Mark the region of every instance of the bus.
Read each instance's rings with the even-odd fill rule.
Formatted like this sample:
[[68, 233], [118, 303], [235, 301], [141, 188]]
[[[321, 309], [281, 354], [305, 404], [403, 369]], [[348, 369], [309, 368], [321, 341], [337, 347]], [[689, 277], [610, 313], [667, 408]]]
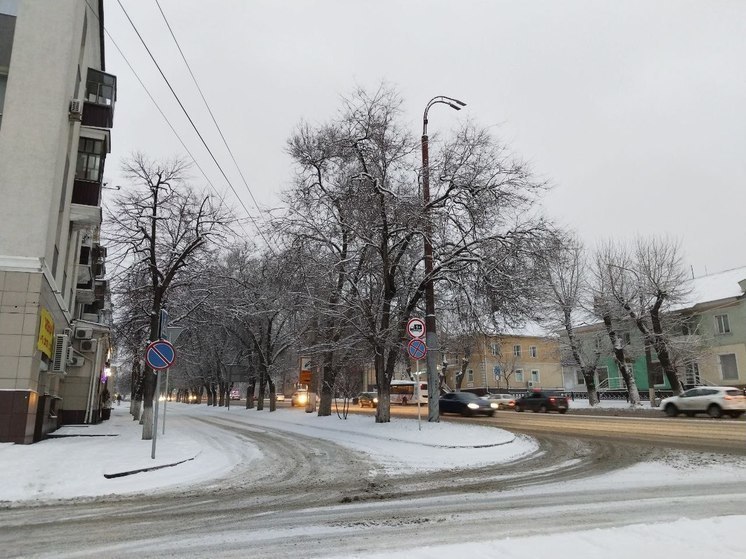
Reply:
[[[392, 380], [390, 388], [390, 403], [403, 405], [414, 404], [427, 404], [428, 400], [428, 391], [427, 382], [422, 382], [399, 380]], [[419, 385], [419, 402], [416, 393], [417, 385]]]

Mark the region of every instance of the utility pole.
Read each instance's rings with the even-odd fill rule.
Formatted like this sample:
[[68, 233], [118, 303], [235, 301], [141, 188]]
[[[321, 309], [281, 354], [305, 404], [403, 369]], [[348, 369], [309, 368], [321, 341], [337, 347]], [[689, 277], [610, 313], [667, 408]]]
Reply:
[[440, 395], [438, 374], [437, 370], [436, 351], [439, 351], [436, 329], [435, 302], [433, 278], [433, 268], [432, 225], [430, 213], [429, 162], [429, 143], [427, 131], [428, 117], [428, 112], [431, 106], [440, 103], [445, 104], [456, 110], [461, 110], [465, 103], [456, 99], [443, 96], [437, 96], [430, 100], [425, 108], [423, 118], [423, 129], [421, 141], [422, 159], [422, 180], [423, 200], [425, 216], [424, 233], [425, 298], [426, 312], [425, 320], [426, 326], [426, 344], [427, 348], [426, 365], [428, 388], [428, 422], [439, 422], [439, 399]]

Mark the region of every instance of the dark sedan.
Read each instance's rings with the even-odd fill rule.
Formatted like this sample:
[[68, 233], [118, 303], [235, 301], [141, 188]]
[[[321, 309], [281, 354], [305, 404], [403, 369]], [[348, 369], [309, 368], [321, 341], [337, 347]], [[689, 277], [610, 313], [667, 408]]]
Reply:
[[537, 390], [528, 395], [516, 400], [514, 406], [515, 411], [520, 412], [526, 410], [530, 410], [534, 412], [539, 412], [546, 413], [550, 411], [557, 411], [562, 414], [566, 413], [569, 407], [569, 403], [568, 398], [559, 394]]
[[456, 413], [466, 416], [479, 415], [477, 414], [493, 416], [499, 404], [497, 404], [481, 398], [472, 393], [466, 392], [452, 392], [444, 395], [439, 399], [439, 408], [441, 413]]
[[358, 400], [360, 407], [367, 407], [376, 408], [378, 401], [378, 396], [376, 392], [361, 392], [358, 396]]

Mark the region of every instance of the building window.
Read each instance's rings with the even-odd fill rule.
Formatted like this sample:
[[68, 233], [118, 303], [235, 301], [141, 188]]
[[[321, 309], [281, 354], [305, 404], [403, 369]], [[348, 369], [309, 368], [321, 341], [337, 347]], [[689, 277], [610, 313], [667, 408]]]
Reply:
[[719, 356], [721, 374], [722, 380], [737, 380], [739, 377], [735, 354], [723, 354]]
[[513, 348], [513, 353], [515, 357], [520, 357], [521, 355], [521, 346], [519, 345], [514, 345]]
[[539, 383], [540, 381], [540, 377], [539, 370], [531, 370], [531, 382], [535, 383]]
[[693, 317], [688, 317], [683, 321], [682, 326], [682, 335], [695, 335], [697, 331], [697, 320]]
[[492, 343], [491, 346], [491, 352], [492, 356], [498, 356], [499, 354], [499, 347], [497, 343]]
[[103, 167], [102, 163], [103, 159], [104, 141], [94, 139], [81, 137], [79, 142], [77, 164], [75, 178], [79, 180], [83, 180], [97, 182], [101, 182]]
[[515, 372], [515, 378], [516, 382], [524, 382], [523, 370], [521, 369], [516, 369]]
[[716, 326], [716, 330], [718, 334], [726, 334], [731, 332], [727, 313], [722, 315], [716, 315], [715, 318]]
[[93, 69], [88, 69], [86, 87], [86, 101], [100, 105], [112, 106], [116, 98], [116, 77]]
[[585, 385], [585, 378], [581, 370], [577, 370], [575, 371], [576, 375], [576, 384], [579, 385]]
[[529, 349], [529, 353], [530, 357], [535, 358], [537, 358], [538, 353], [537, 350], [537, 346], [530, 346]]
[[474, 374], [473, 369], [468, 369], [467, 372], [467, 382], [472, 383], [474, 380]]

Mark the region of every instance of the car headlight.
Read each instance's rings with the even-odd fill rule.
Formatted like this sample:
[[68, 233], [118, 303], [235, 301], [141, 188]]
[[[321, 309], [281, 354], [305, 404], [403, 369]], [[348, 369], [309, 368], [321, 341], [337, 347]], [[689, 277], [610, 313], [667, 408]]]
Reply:
[[298, 399], [299, 403], [304, 404], [307, 402], [307, 397], [303, 395], [304, 396], [299, 396]]
[[496, 403], [492, 402], [491, 404], [490, 402], [490, 407], [494, 409], [498, 409], [499, 407], [500, 406]]
[[372, 401], [374, 402], [372, 403], [378, 403], [378, 398], [376, 397], [374, 397]]
[[477, 404], [472, 402], [467, 404], [467, 407], [474, 410], [479, 409], [480, 406]]

